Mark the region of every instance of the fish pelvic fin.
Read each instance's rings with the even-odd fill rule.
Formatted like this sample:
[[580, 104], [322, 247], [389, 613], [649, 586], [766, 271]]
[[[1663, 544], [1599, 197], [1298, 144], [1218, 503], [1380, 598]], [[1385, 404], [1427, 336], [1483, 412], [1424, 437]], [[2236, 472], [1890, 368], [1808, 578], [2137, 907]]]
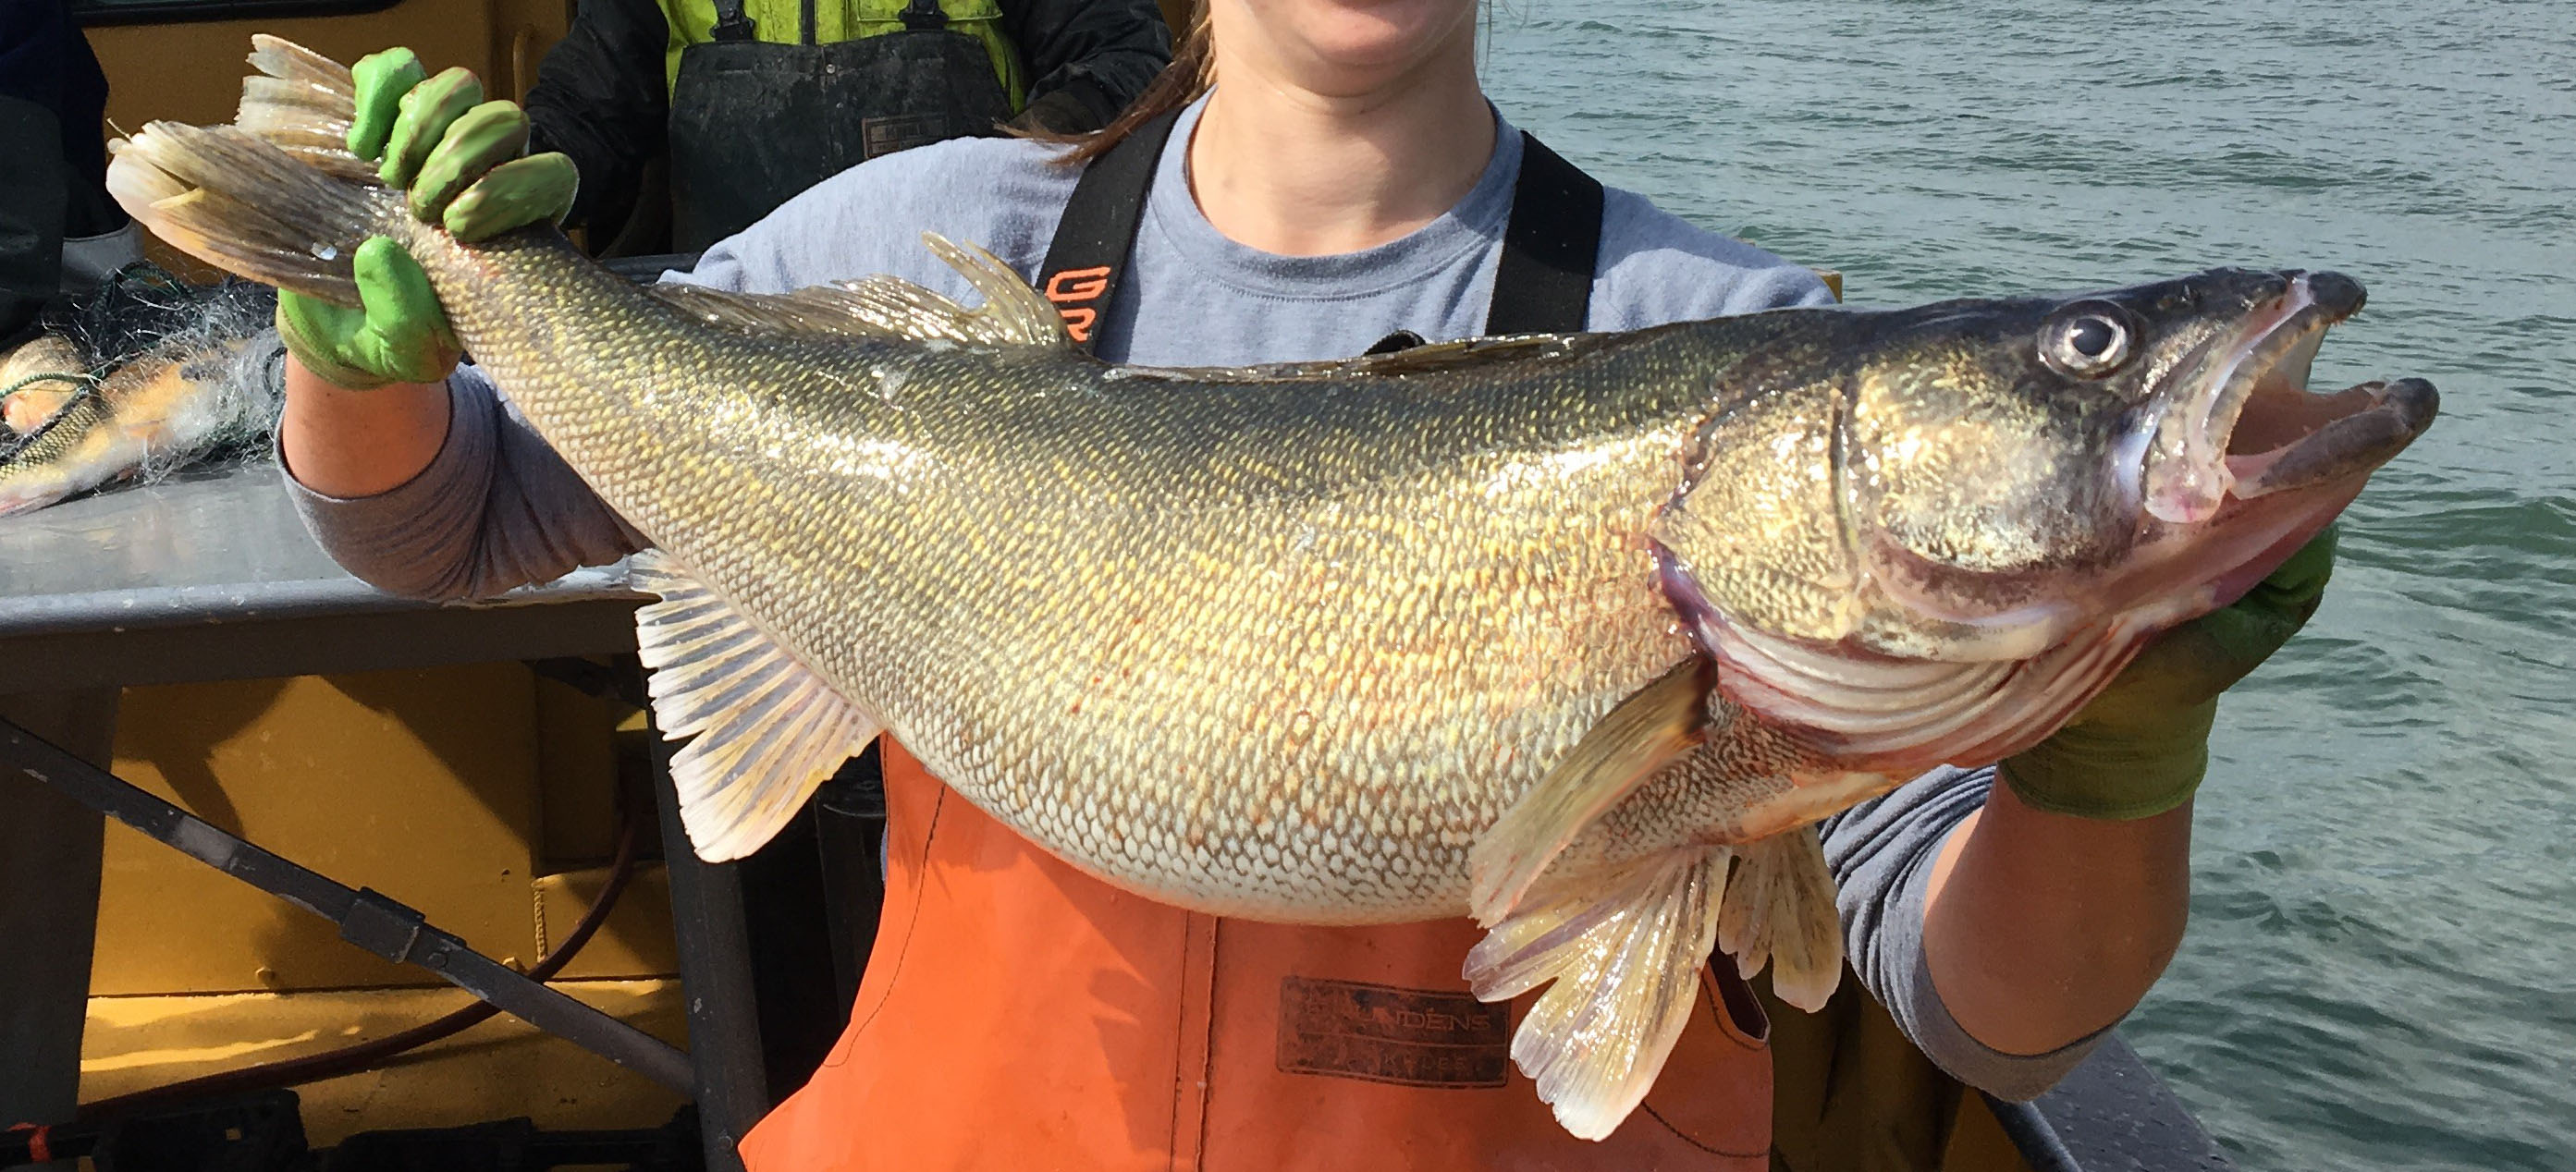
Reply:
[[1732, 851], [1708, 845], [1653, 856], [1613, 873], [1606, 887], [1590, 883], [1519, 910], [1500, 923], [1471, 951], [1463, 972], [1477, 998], [1497, 1002], [1546, 984], [1513, 1036], [1512, 1057], [1571, 1135], [1596, 1141], [1608, 1137], [1643, 1100], [1687, 1023], [1718, 927], [1720, 900]]
[[887, 275], [812, 287], [784, 294], [738, 293], [680, 284], [656, 285], [650, 293], [686, 314], [707, 323], [750, 333], [797, 336], [828, 340], [871, 337], [913, 340], [940, 340], [975, 346], [1062, 346], [1070, 343], [1057, 310], [1000, 260], [978, 247], [954, 243], [934, 233], [923, 233], [925, 244], [984, 296], [981, 304], [972, 308], [910, 281]]
[[1801, 827], [1735, 847], [1736, 861], [1721, 904], [1717, 947], [1735, 959], [1740, 974], [1749, 979], [1773, 961], [1772, 989], [1785, 1003], [1812, 1012], [1822, 1008], [1839, 983], [1844, 963], [1843, 940], [1834, 884], [1814, 828]]
[[679, 563], [660, 551], [644, 551], [630, 561], [630, 584], [661, 599], [637, 612], [640, 658], [648, 669], [653, 710], [665, 738], [695, 737], [670, 760], [681, 822], [699, 858], [716, 863], [748, 856], [784, 828], [844, 760], [862, 751], [879, 732], [879, 722], [843, 697]]
[[156, 120], [129, 139], [115, 140], [106, 186], [119, 205], [156, 235], [194, 257], [248, 278], [347, 306], [359, 304], [351, 257], [368, 236], [389, 232], [405, 214], [402, 198], [376, 180], [371, 166], [348, 152], [345, 140], [354, 111], [354, 87], [346, 67], [285, 40], [258, 34], [249, 60], [261, 74], [247, 79], [234, 125], [198, 127]]
[[1511, 913], [1556, 857], [1588, 826], [1704, 738], [1707, 694], [1712, 683], [1706, 662], [1694, 656], [1623, 700], [1583, 735], [1571, 752], [1516, 801], [1474, 844], [1469, 857], [1471, 910], [1481, 926], [1493, 927]]

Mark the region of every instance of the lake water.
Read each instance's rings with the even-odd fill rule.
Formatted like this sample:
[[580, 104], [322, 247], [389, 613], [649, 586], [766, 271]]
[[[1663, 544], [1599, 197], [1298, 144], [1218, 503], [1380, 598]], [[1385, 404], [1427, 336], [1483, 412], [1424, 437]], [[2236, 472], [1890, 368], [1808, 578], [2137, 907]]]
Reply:
[[2225, 705], [2199, 813], [2193, 924], [2180, 958], [2125, 1030], [2213, 1131], [2252, 1169], [2576, 1169], [2576, 588], [2576, 61], [2576, 5], [2562, 0], [2013, 2], [2009, 0], [1521, 0], [1491, 12], [1487, 87], [1508, 115], [1587, 168], [1696, 222], [1845, 274], [1860, 305], [2125, 283], [2219, 265], [2335, 268], [2369, 285], [2369, 309], [2334, 332], [2316, 364], [2316, 386], [2416, 374], [2441, 387], [2445, 417], [2349, 513], [2337, 578], [2315, 623]]

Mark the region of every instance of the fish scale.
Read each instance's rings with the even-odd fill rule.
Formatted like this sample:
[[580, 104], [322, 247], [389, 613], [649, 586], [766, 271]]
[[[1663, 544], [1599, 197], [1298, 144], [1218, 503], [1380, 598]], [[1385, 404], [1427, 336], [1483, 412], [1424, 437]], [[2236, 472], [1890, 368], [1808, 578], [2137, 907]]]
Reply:
[[[976, 310], [889, 277], [777, 296], [628, 285], [541, 227], [468, 246], [419, 221], [343, 147], [351, 99], [345, 68], [263, 37], [237, 129], [153, 125], [119, 149], [109, 184], [125, 208], [191, 254], [311, 296], [354, 302], [350, 255], [370, 233], [391, 236], [422, 265], [461, 341], [551, 446], [657, 548], [635, 556], [640, 643], [665, 731], [693, 737], [671, 760], [685, 828], [704, 857], [739, 858], [777, 832], [840, 762], [883, 728], [965, 798], [1060, 858], [1125, 889], [1198, 911], [1307, 924], [1398, 923], [1472, 914], [1489, 929], [1462, 973], [1487, 1001], [1538, 990], [1511, 1051], [1571, 1133], [1602, 1138], [1638, 1105], [1676, 1039], [1713, 946], [1797, 1005], [1819, 1006], [1842, 971], [1832, 880], [1809, 824], [1945, 761], [1989, 762], [2031, 746], [2076, 712], [2158, 630], [2220, 606], [2330, 521], [2372, 471], [2430, 424], [2431, 386], [2406, 379], [2337, 396], [2260, 465], [2299, 472], [2211, 505], [2230, 437], [2190, 423], [2311, 397], [2274, 368], [2361, 302], [2358, 285], [2336, 275], [2225, 270], [2088, 297], [1959, 302], [1895, 311], [1788, 310], [1618, 334], [1475, 340], [1350, 361], [1236, 370], [1117, 369], [1072, 349], [1051, 306], [991, 257], [929, 238], [985, 300]], [[2093, 350], [2051, 349], [2075, 325]]]

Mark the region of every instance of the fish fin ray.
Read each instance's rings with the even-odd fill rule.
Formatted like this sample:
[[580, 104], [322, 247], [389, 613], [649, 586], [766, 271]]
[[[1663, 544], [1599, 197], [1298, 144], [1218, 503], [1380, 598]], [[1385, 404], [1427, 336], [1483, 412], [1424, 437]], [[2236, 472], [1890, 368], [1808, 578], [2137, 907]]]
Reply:
[[685, 830], [699, 858], [715, 863], [746, 856], [780, 832], [844, 760], [859, 753], [879, 733], [879, 722], [822, 680], [667, 554], [648, 549], [630, 560], [630, 585], [661, 597], [637, 612], [639, 651], [653, 672], [648, 682], [655, 714], [666, 739], [696, 734], [669, 762]]
[[289, 42], [260, 34], [250, 61], [263, 74], [246, 82], [234, 125], [195, 127], [158, 120], [112, 144], [106, 187], [122, 209], [171, 246], [229, 272], [345, 306], [359, 305], [351, 258], [369, 235], [406, 233], [404, 199], [375, 180], [372, 169], [346, 152], [345, 135], [355, 106], [346, 68]]
[[1605, 1139], [1641, 1103], [1686, 1025], [1718, 926], [1719, 891], [1732, 852], [1727, 847], [1695, 847], [1653, 857], [1614, 872], [1606, 891], [1594, 884], [1585, 895], [1560, 895], [1513, 913], [1471, 950], [1464, 972], [1477, 998], [1500, 1001], [1546, 983], [1514, 1034], [1511, 1056], [1570, 1133], [1586, 1139]]
[[1694, 656], [1627, 697], [1587, 731], [1570, 752], [1506, 810], [1478, 839], [1470, 852], [1471, 909], [1481, 925], [1491, 927], [1511, 912], [1552, 862], [1582, 830], [1700, 741], [1705, 723], [1706, 663]]
[[368, 183], [376, 182], [376, 165], [355, 156], [346, 145], [355, 111], [354, 81], [349, 68], [293, 42], [266, 34], [253, 34], [253, 51], [247, 59], [260, 73], [245, 78], [234, 126], [274, 145], [304, 163], [344, 181]]
[[1571, 334], [1528, 334], [1473, 338], [1429, 344], [1355, 358], [1231, 367], [1127, 367], [1128, 375], [1217, 383], [1266, 382], [1300, 379], [1335, 380], [1376, 377], [1403, 377], [1528, 362], [1573, 359], [1622, 340], [1627, 335], [1604, 333]]
[[742, 293], [677, 283], [652, 286], [650, 294], [699, 321], [744, 332], [828, 340], [863, 338], [948, 341], [967, 345], [1051, 347], [1070, 344], [1061, 319], [1052, 306], [1004, 263], [979, 247], [959, 244], [933, 233], [923, 233], [926, 246], [984, 296], [982, 304], [972, 308], [914, 282], [887, 274], [809, 287], [782, 294]]
[[1897, 659], [1767, 633], [1714, 616], [1700, 623], [1701, 638], [1719, 663], [1718, 688], [1727, 698], [1774, 724], [1820, 756], [1842, 766], [1911, 776], [1942, 764], [1981, 766], [2028, 747], [2057, 728], [2116, 675], [2144, 644], [2149, 631], [2118, 620], [2092, 628], [2026, 659], [1958, 662]]
[[1739, 973], [1748, 979], [1773, 963], [1773, 991], [1786, 1003], [1811, 1012], [1821, 1008], [1840, 982], [1844, 956], [1836, 889], [1814, 828], [1801, 827], [1735, 847], [1736, 861], [1721, 903], [1717, 947], [1735, 959]]

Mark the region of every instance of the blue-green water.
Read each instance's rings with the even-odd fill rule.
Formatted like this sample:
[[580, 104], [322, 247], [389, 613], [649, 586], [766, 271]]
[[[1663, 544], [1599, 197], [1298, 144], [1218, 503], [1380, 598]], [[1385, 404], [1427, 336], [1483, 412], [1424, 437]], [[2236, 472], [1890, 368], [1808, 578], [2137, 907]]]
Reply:
[[2228, 701], [2199, 814], [2193, 925], [2181, 956], [2126, 1031], [2217, 1135], [2255, 1169], [2576, 1169], [2576, 616], [2576, 78], [2576, 5], [2563, 0], [2149, 0], [2092, 4], [2023, 0], [1521, 0], [1493, 10], [1484, 72], [1498, 106], [1584, 166], [1695, 221], [1848, 275], [1850, 299], [1864, 304], [2132, 282], [2221, 264], [2341, 269], [2371, 287], [2370, 308], [2330, 337], [2316, 368], [2317, 386], [2417, 374], [2442, 388], [2445, 416], [2353, 508], [2334, 588], [2312, 628]]

